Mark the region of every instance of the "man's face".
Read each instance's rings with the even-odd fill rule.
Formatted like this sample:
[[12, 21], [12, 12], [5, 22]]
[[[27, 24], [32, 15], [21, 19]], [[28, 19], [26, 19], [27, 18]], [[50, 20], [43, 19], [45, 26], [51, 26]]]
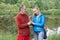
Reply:
[[24, 5], [21, 9], [21, 10], [23, 13], [24, 15], [26, 12], [26, 7]]
[[39, 11], [38, 9], [34, 8], [33, 11], [35, 15], [37, 15]]

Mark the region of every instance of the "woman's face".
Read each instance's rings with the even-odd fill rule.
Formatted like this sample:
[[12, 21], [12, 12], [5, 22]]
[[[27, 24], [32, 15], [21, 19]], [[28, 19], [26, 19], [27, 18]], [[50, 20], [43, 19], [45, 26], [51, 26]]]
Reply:
[[35, 15], [36, 15], [40, 14], [38, 12], [40, 11], [36, 8], [34, 8], [33, 11]]

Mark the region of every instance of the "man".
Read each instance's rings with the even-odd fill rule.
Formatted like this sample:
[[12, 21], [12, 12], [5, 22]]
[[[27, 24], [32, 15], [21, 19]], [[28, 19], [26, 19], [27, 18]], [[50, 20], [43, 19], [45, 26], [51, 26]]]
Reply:
[[18, 30], [18, 35], [17, 40], [30, 40], [30, 31], [29, 26], [31, 23], [32, 22], [28, 20], [28, 16], [26, 14], [26, 9], [25, 5], [21, 5], [20, 7], [20, 11], [16, 16], [16, 23]]
[[45, 32], [44, 28], [45, 20], [45, 16], [42, 14], [41, 13], [38, 7], [37, 6], [33, 9], [34, 15], [34, 16], [32, 20], [32, 22], [34, 33], [35, 40], [43, 40], [44, 38], [44, 32]]

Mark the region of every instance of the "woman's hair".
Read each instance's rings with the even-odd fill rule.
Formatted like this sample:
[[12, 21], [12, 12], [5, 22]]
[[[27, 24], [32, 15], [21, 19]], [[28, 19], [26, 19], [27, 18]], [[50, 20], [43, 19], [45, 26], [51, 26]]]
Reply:
[[39, 7], [37, 5], [33, 8], [37, 8], [35, 9], [39, 10]]
[[[38, 6], [35, 6], [34, 9], [37, 9], [40, 13], [40, 10]], [[33, 15], [38, 16], [36, 14]]]

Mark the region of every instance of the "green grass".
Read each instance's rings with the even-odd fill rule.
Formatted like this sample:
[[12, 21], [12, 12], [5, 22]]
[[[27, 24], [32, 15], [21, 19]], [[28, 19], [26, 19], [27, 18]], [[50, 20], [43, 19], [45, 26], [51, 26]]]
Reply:
[[60, 35], [53, 35], [51, 36], [50, 36], [46, 39], [49, 40], [60, 40]]
[[16, 36], [17, 37], [15, 34], [0, 34], [0, 40], [16, 40]]
[[[16, 40], [17, 36], [16, 34], [4, 33], [0, 33], [0, 40]], [[53, 35], [51, 36], [50, 36], [46, 39], [49, 40], [60, 40], [60, 35]]]

